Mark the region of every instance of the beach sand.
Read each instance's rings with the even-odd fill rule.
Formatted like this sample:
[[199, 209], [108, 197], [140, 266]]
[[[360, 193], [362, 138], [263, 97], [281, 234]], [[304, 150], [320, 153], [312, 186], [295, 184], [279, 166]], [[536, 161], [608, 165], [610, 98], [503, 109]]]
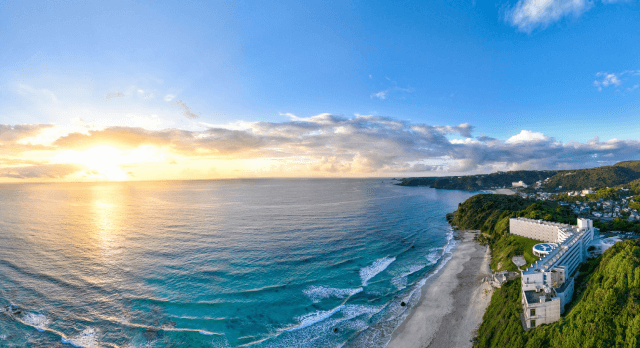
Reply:
[[468, 231], [460, 231], [461, 242], [452, 255], [451, 259], [440, 272], [434, 276], [432, 280], [425, 285], [420, 301], [400, 327], [394, 332], [388, 348], [409, 348], [472, 347], [471, 341], [482, 321], [482, 317], [490, 301], [492, 292], [489, 285], [481, 282], [482, 278], [490, 275], [490, 255], [488, 247], [480, 245], [473, 240], [475, 233]]
[[510, 189], [498, 189], [494, 190], [494, 193], [497, 194], [512, 195], [516, 194], [516, 192]]

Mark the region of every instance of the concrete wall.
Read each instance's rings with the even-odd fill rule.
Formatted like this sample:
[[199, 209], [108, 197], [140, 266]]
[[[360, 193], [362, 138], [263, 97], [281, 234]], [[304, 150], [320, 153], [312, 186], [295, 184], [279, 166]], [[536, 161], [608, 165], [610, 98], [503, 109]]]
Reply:
[[572, 297], [574, 290], [574, 277], [567, 281], [569, 282], [567, 286], [564, 290], [563, 292], [557, 292], [557, 296], [560, 298], [561, 302], [560, 304], [561, 314], [563, 314], [565, 305], [569, 303], [572, 299]]
[[[535, 320], [535, 325], [538, 326], [542, 324], [548, 324], [559, 320], [561, 315], [561, 302], [560, 298], [556, 297], [551, 300], [541, 303], [526, 303], [526, 299], [524, 301], [524, 314], [525, 324], [527, 329], [531, 329], [531, 320]], [[531, 316], [531, 309], [535, 309], [535, 315]], [[527, 297], [523, 293], [523, 298]]]
[[512, 218], [510, 220], [510, 233], [516, 235], [546, 242], [555, 243], [558, 237], [558, 227], [551, 224], [540, 223], [536, 220], [528, 220]]

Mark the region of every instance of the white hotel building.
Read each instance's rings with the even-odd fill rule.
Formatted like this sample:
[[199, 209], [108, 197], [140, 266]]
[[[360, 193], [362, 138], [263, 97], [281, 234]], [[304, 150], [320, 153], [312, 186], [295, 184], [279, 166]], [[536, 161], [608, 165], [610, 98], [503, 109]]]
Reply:
[[564, 310], [564, 306], [571, 301], [574, 288], [574, 278], [577, 268], [587, 257], [587, 248], [594, 235], [593, 221], [586, 219], [578, 219], [577, 226], [523, 218], [510, 218], [510, 233], [516, 235], [550, 243], [543, 246], [543, 249], [552, 246], [550, 251], [544, 250], [544, 254], [536, 253], [542, 257], [525, 270], [521, 270], [522, 300], [524, 311], [522, 319], [525, 329], [533, 328], [537, 325], [558, 321]]

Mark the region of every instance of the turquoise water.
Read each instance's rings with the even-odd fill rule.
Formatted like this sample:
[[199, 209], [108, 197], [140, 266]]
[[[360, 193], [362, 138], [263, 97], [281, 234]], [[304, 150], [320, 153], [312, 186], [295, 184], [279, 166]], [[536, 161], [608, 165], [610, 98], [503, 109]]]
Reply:
[[273, 180], [0, 185], [0, 347], [383, 347], [420, 296], [420, 285], [441, 267], [455, 242], [444, 217], [472, 193], [395, 186], [388, 180]]

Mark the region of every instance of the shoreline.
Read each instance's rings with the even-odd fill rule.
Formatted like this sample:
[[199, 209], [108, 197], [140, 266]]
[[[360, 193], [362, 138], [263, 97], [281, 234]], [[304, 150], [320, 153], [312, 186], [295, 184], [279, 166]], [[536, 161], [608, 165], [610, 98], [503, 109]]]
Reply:
[[492, 290], [490, 285], [481, 282], [483, 278], [491, 274], [489, 248], [476, 243], [473, 239], [476, 233], [469, 231], [458, 231], [460, 243], [452, 253], [451, 258], [440, 272], [430, 281], [425, 284], [422, 289], [422, 294], [417, 305], [403, 322], [394, 332], [386, 348], [441, 347], [471, 347], [473, 338], [481, 322], [485, 311], [491, 299]]

